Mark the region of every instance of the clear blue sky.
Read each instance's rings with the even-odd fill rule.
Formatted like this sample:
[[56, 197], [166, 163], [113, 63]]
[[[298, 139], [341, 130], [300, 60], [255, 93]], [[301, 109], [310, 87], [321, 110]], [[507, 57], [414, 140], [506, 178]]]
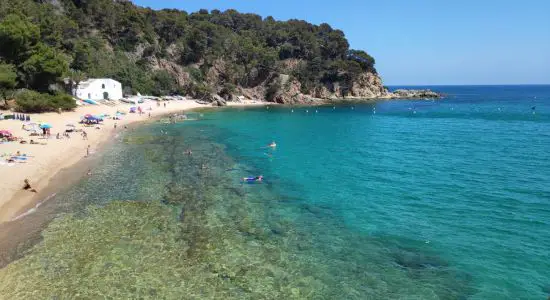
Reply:
[[244, 12], [256, 13], [264, 17], [271, 15], [278, 20], [301, 19], [317, 24], [325, 22], [345, 32], [352, 48], [365, 50], [375, 57], [377, 68], [386, 85], [474, 84], [550, 84], [550, 0], [470, 0], [452, 1], [430, 0], [330, 0], [233, 0], [133, 0], [136, 4], [153, 8], [176, 8], [191, 12], [204, 8], [225, 10], [231, 8]]

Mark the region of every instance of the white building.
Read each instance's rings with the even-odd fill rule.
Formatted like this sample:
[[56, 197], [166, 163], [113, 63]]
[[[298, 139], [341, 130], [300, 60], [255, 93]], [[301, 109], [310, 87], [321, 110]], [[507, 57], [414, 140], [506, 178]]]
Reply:
[[118, 100], [123, 98], [122, 86], [121, 83], [112, 79], [108, 79], [89, 79], [85, 81], [80, 82], [78, 86], [74, 92], [74, 96], [80, 99], [102, 100], [103, 99]]

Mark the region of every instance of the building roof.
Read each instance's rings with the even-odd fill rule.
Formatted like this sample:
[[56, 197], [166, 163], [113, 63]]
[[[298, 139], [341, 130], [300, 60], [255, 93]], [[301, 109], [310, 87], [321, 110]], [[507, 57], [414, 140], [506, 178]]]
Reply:
[[109, 80], [110, 81], [114, 81], [120, 84], [120, 82], [110, 78], [90, 78], [90, 79], [80, 82], [78, 86], [78, 89], [83, 89], [88, 87], [95, 82], [100, 81], [105, 81]]

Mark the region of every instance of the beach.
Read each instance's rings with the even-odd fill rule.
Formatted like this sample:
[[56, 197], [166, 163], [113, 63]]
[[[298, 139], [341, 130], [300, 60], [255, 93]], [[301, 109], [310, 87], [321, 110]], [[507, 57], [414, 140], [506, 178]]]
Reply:
[[[0, 155], [4, 155], [0, 169], [0, 223], [10, 221], [48, 196], [39, 192], [47, 187], [50, 181], [60, 170], [67, 168], [84, 159], [90, 159], [98, 153], [101, 144], [108, 141], [115, 133], [125, 130], [125, 126], [137, 122], [143, 122], [164, 115], [199, 108], [210, 107], [209, 105], [201, 104], [191, 100], [166, 102], [166, 107], [162, 104], [157, 107], [156, 102], [150, 101], [139, 105], [145, 110], [142, 115], [135, 113], [128, 113], [133, 104], [119, 104], [115, 106], [97, 105], [81, 106], [70, 112], [56, 113], [29, 114], [33, 123], [47, 123], [52, 126], [50, 138], [46, 139], [38, 136], [30, 137], [29, 132], [21, 128], [25, 122], [17, 120], [0, 120], [0, 130], [10, 130], [13, 135], [24, 139], [28, 143], [11, 142], [0, 144]], [[117, 111], [126, 113], [119, 121], [107, 117], [98, 129], [78, 124], [83, 116], [87, 114], [95, 115], [102, 114], [114, 116]], [[18, 152], [29, 157], [23, 162], [8, 164], [4, 161], [8, 155], [14, 155]], [[69, 138], [63, 136], [63, 132], [68, 128], [66, 124], [74, 124], [77, 129], [83, 129], [87, 134], [87, 139], [83, 138], [81, 132], [73, 132]], [[237, 106], [258, 105], [263, 103], [256, 101], [245, 101], [237, 103], [230, 103], [229, 106]], [[39, 193], [36, 193], [23, 189], [25, 179], [29, 179], [30, 186]], [[39, 144], [30, 144], [30, 139]], [[55, 138], [59, 132], [61, 139]], [[0, 113], [9, 114], [7, 110]]]

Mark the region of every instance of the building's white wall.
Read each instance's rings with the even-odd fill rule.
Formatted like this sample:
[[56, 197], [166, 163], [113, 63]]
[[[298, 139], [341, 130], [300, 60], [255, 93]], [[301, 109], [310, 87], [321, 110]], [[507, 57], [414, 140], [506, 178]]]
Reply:
[[108, 98], [113, 100], [117, 100], [123, 98], [122, 87], [120, 83], [114, 80], [110, 79], [94, 79], [89, 85], [85, 86], [79, 86], [75, 94], [76, 98], [85, 99], [100, 100], [104, 99], [103, 95], [104, 91], [108, 93]]

